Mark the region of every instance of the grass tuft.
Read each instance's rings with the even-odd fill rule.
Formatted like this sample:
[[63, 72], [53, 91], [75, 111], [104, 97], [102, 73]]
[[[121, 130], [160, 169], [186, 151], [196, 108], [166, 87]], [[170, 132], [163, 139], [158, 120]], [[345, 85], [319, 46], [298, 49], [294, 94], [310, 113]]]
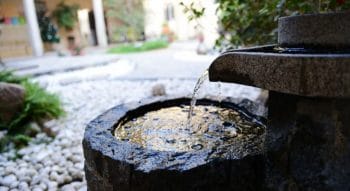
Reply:
[[153, 41], [150, 41], [144, 42], [141, 44], [140, 45], [136, 44], [126, 44], [120, 45], [116, 47], [110, 48], [108, 51], [108, 53], [130, 53], [147, 51], [165, 48], [169, 45], [167, 41], [163, 40], [157, 40]]

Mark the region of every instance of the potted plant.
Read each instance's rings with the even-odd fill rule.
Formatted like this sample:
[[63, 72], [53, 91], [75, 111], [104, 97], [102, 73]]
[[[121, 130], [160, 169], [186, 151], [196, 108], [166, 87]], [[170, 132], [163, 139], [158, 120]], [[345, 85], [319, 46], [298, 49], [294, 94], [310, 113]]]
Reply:
[[[75, 4], [71, 5], [66, 4], [64, 1], [61, 1], [56, 7], [54, 11], [52, 12], [52, 16], [56, 21], [59, 27], [64, 28], [68, 33], [68, 39], [67, 37], [68, 43], [68, 49], [71, 51], [76, 48], [71, 48], [74, 47], [79, 47], [76, 43], [76, 38], [73, 31], [75, 27], [75, 25], [77, 21], [77, 11], [79, 8], [79, 6]], [[74, 52], [73, 55], [77, 55]]]
[[63, 27], [68, 31], [74, 30], [73, 29], [77, 21], [77, 11], [79, 7], [78, 5], [68, 5], [63, 1], [61, 1], [57, 6], [53, 12], [52, 15], [56, 20], [57, 23], [59, 27]]
[[59, 43], [60, 42], [60, 38], [58, 34], [57, 28], [54, 26], [49, 17], [43, 16], [44, 17], [39, 17], [38, 20], [40, 31], [42, 41], [43, 39], [44, 45], [46, 50], [54, 50], [55, 48], [55, 44]]
[[40, 32], [41, 38], [44, 43], [44, 46], [45, 50], [51, 51], [55, 49], [56, 49], [56, 43], [57, 45], [60, 41], [60, 37], [59, 36], [57, 27], [53, 24], [51, 18], [48, 16], [48, 12], [45, 4], [42, 5], [38, 6], [37, 7], [37, 15]]

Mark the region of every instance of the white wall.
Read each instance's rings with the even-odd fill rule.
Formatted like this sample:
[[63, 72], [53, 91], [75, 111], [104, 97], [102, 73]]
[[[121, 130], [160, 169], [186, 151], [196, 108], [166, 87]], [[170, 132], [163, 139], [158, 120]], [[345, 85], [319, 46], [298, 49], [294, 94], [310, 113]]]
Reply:
[[[217, 6], [214, 0], [197, 1], [191, 0], [145, 0], [144, 3], [146, 15], [145, 24], [145, 33], [147, 37], [155, 37], [160, 36], [162, 32], [163, 24], [167, 22], [165, 16], [165, 11], [167, 4], [171, 3], [174, 7], [174, 13], [175, 17], [174, 20], [168, 22], [170, 29], [175, 33], [178, 40], [187, 40], [195, 38], [199, 32], [203, 33], [205, 38], [205, 43], [209, 46], [213, 45], [218, 36], [217, 30], [218, 26], [217, 21], [218, 21], [217, 17], [215, 13]], [[183, 8], [180, 4], [180, 2], [184, 2], [186, 5], [192, 2], [197, 2], [199, 7], [206, 7], [205, 15], [201, 19], [194, 21], [189, 21], [186, 14], [183, 13]], [[194, 28], [198, 25], [197, 29]]]
[[145, 34], [146, 36], [151, 38], [158, 37], [161, 35], [162, 31], [162, 26], [165, 22], [165, 16], [164, 11], [165, 7], [164, 6], [164, 2], [161, 0], [146, 0], [144, 1], [145, 15]]

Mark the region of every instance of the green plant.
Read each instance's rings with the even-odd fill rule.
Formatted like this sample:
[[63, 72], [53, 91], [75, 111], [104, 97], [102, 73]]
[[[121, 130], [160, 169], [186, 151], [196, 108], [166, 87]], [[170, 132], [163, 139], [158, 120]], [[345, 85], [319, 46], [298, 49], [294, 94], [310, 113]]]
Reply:
[[219, 0], [219, 8], [218, 6], [219, 19], [221, 23], [221, 28], [223, 35], [221, 35], [217, 42], [219, 46], [227, 41], [231, 44], [235, 46], [248, 46], [254, 44], [258, 44], [273, 43], [276, 38], [276, 30], [275, 30], [277, 26], [275, 20], [277, 19], [278, 11], [276, 8], [278, 2], [275, 0], [251, 1], [246, 1], [245, 0], [243, 4], [242, 1], [238, 0], [227, 1], [223, 0]]
[[45, 8], [37, 9], [37, 17], [40, 31], [41, 39], [44, 41], [42, 42], [55, 43], [59, 43], [60, 40], [57, 29], [48, 16], [45, 15], [47, 15], [47, 11], [46, 6]]
[[0, 145], [4, 145], [4, 143], [13, 142], [18, 144], [16, 145], [23, 145], [26, 141], [30, 140], [29, 135], [33, 135], [30, 131], [30, 122], [36, 122], [40, 123], [45, 120], [56, 118], [63, 116], [65, 113], [62, 107], [62, 105], [58, 96], [54, 94], [47, 92], [36, 83], [29, 82], [29, 78], [17, 77], [8, 71], [0, 71], [0, 82], [14, 83], [19, 84], [23, 86], [25, 90], [25, 98], [24, 105], [22, 111], [17, 114], [10, 122], [6, 123], [0, 120], [0, 130], [6, 130], [7, 134], [0, 142]]
[[67, 30], [72, 30], [74, 27], [77, 21], [77, 11], [79, 8], [79, 6], [75, 4], [73, 5], [68, 5], [63, 1], [61, 1], [56, 7], [54, 11], [52, 13], [52, 17], [55, 18], [59, 27], [63, 27]]
[[25, 77], [21, 77], [13, 75], [14, 74], [10, 71], [2, 70], [4, 71], [0, 71], [0, 82], [5, 82], [10, 83], [21, 84], [19, 83], [29, 80]]
[[133, 44], [135, 43], [127, 44], [119, 45], [119, 46], [112, 48], [107, 51], [110, 53], [126, 53], [139, 52], [153, 50], [158, 49], [165, 48], [168, 46], [168, 42], [164, 40], [156, 40], [154, 41], [148, 41], [141, 44]]
[[[232, 46], [236, 47], [241, 46], [249, 46], [263, 44], [275, 43], [277, 38], [277, 22], [278, 18], [285, 16], [312, 13], [318, 13], [342, 11], [350, 9], [350, 0], [312, 0], [308, 1], [298, 0], [267, 0], [255, 1], [233, 0], [217, 0], [218, 7], [217, 12], [220, 24], [220, 36], [216, 43], [218, 47]], [[205, 9], [199, 6], [180, 4], [183, 5], [184, 12], [189, 14], [189, 20], [197, 19], [205, 13]]]
[[46, 17], [39, 17], [38, 20], [41, 37], [41, 40], [42, 38], [43, 42], [54, 43], [59, 43], [60, 39], [58, 35], [57, 29], [56, 28], [50, 20], [50, 18]]
[[194, 2], [192, 2], [188, 5], [186, 5], [182, 2], [180, 2], [180, 5], [184, 7], [183, 8], [184, 13], [188, 15], [188, 20], [190, 20], [190, 21], [203, 16], [205, 11], [205, 8], [203, 7], [199, 7], [201, 8], [196, 7]]

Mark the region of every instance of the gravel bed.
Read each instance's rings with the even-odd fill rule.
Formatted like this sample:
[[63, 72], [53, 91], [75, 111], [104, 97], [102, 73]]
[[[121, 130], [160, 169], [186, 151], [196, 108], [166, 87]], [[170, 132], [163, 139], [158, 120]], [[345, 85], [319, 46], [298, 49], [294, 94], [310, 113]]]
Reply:
[[[163, 79], [161, 80], [140, 80], [136, 81], [118, 80], [112, 81], [108, 80], [84, 81], [67, 85], [51, 84], [47, 87], [48, 90], [59, 94], [63, 101], [67, 116], [61, 119], [48, 122], [47, 125], [57, 134], [55, 138], [50, 138], [43, 134], [39, 134], [30, 142], [29, 146], [16, 151], [13, 149], [0, 155], [0, 191], [11, 190], [32, 190], [36, 191], [45, 190], [87, 190], [86, 185], [83, 168], [84, 161], [82, 148], [81, 144], [85, 127], [87, 123], [108, 109], [116, 105], [128, 102], [137, 101], [152, 96], [151, 91], [152, 87], [157, 84], [165, 84], [167, 95], [176, 96], [186, 96], [191, 95], [195, 82], [194, 80]], [[238, 98], [246, 98], [254, 100], [259, 96], [260, 90], [255, 88], [230, 84], [221, 84], [220, 91], [217, 83], [206, 83], [202, 89], [199, 97], [206, 95], [219, 95], [223, 97], [228, 96]]]

